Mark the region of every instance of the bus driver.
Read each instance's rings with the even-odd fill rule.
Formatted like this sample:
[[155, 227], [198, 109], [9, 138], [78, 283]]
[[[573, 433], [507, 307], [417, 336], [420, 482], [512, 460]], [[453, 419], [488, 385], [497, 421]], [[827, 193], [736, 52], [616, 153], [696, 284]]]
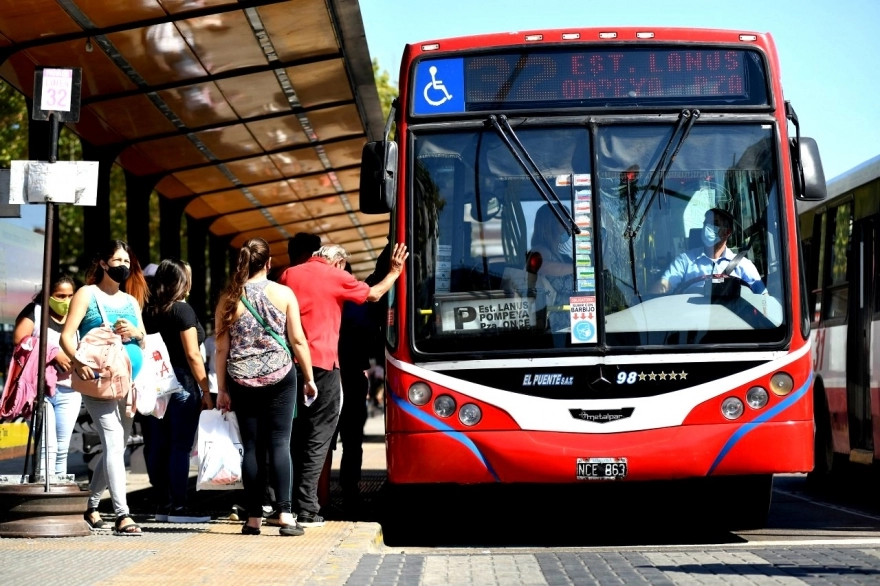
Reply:
[[[706, 279], [701, 278], [724, 273], [728, 265], [738, 256], [727, 247], [727, 241], [733, 230], [734, 219], [730, 213], [719, 208], [712, 208], [706, 212], [701, 237], [704, 246], [692, 249], [677, 256], [661, 277], [660, 281], [653, 287], [652, 293], [684, 292], [675, 290], [684, 283], [692, 282], [685, 290], [692, 290], [696, 287], [703, 287]], [[743, 255], [730, 273], [744, 282], [755, 293], [766, 294], [766, 289], [754, 264]]]

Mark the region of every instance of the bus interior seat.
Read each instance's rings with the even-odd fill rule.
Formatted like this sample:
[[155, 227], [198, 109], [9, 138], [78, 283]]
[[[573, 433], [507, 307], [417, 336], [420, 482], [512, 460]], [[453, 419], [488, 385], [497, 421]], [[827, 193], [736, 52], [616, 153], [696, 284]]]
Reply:
[[695, 248], [701, 248], [703, 245], [701, 236], [702, 228], [692, 228], [689, 232], [687, 243], [687, 249], [691, 250]]

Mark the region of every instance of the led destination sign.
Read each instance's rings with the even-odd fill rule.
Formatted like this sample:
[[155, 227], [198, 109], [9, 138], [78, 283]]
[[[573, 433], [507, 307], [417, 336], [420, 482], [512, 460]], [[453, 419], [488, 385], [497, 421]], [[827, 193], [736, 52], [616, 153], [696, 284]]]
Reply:
[[769, 103], [762, 57], [757, 52], [735, 49], [622, 47], [571, 51], [537, 51], [480, 55], [462, 58], [425, 60], [417, 65], [413, 95], [413, 113], [428, 114], [531, 107], [587, 107], [591, 105], [704, 104], [763, 105]]

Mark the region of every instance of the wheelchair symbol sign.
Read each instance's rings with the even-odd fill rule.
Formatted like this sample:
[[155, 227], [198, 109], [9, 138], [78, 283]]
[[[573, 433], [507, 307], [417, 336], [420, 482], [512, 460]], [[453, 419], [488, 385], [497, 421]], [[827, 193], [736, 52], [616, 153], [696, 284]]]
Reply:
[[413, 108], [414, 114], [428, 114], [464, 112], [464, 104], [463, 59], [449, 59], [443, 60], [426, 61], [419, 64], [416, 72], [415, 93], [413, 100]]
[[[426, 84], [424, 88], [424, 99], [432, 106], [439, 106], [447, 101], [452, 99], [453, 95], [450, 95], [442, 81], [436, 79], [437, 69], [434, 65], [429, 67], [429, 72], [431, 76], [431, 81]], [[439, 99], [433, 100], [430, 98], [432, 93]], [[438, 93], [442, 92], [442, 96]]]

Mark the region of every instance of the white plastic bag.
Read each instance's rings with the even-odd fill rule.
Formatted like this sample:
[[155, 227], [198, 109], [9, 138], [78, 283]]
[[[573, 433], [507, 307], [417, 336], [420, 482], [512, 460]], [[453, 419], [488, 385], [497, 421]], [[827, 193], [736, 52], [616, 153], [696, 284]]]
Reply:
[[133, 388], [134, 396], [134, 405], [138, 412], [143, 415], [152, 415], [157, 405], [157, 395], [154, 385], [139, 383], [140, 376], [135, 381]]
[[143, 385], [150, 385], [155, 389], [157, 397], [170, 393], [184, 390], [172, 368], [168, 351], [161, 334], [156, 333], [147, 335], [144, 340], [143, 359], [143, 364], [134, 385], [138, 386], [138, 381], [143, 378]]
[[196, 446], [199, 464], [196, 490], [230, 490], [243, 488], [242, 475], [242, 467], [243, 449], [237, 419], [234, 412], [222, 412], [216, 409], [201, 411]]

